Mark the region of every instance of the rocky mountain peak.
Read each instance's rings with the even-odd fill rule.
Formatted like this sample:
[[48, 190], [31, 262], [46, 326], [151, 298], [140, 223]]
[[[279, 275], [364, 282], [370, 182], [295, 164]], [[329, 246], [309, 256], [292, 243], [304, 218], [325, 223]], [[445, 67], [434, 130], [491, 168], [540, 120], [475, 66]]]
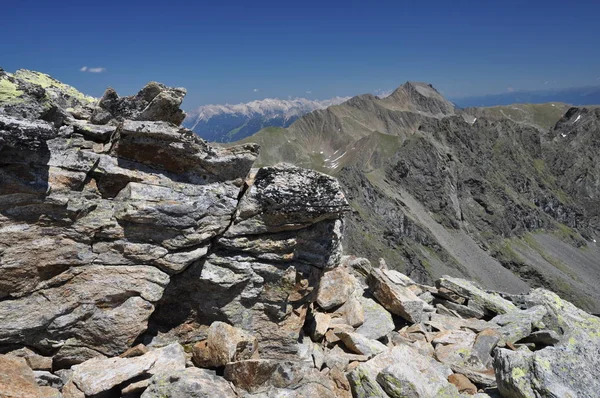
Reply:
[[419, 82], [412, 82], [408, 81], [399, 87], [388, 97], [386, 97], [387, 102], [408, 110], [415, 112], [421, 112], [436, 116], [451, 115], [455, 113], [455, 108], [453, 104], [447, 100], [430, 84]]

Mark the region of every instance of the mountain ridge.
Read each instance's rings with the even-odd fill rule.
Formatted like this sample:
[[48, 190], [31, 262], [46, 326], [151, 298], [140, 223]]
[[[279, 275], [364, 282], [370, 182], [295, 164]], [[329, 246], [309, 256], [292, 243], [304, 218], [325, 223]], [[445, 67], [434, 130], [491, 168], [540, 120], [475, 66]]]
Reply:
[[[384, 100], [369, 94], [354, 97], [345, 103], [307, 114], [285, 129], [269, 129], [240, 142], [258, 142], [262, 147], [257, 164], [269, 164], [283, 161], [314, 169], [338, 177], [354, 211], [349, 218], [345, 244], [373, 261], [381, 256], [393, 264], [405, 264], [399, 270], [425, 283], [436, 276], [436, 270], [454, 268], [490, 287], [509, 289], [524, 282], [531, 286], [550, 286], [594, 312], [600, 310], [600, 298], [590, 281], [600, 282], [599, 248], [596, 242], [600, 234], [596, 211], [600, 173], [596, 153], [600, 118], [594, 109], [572, 107], [566, 104], [516, 105], [503, 107], [458, 109], [427, 84], [406, 83]], [[428, 96], [420, 94], [415, 86], [427, 90]], [[486, 264], [484, 275], [477, 268]], [[586, 158], [579, 158], [575, 153], [586, 153]]]

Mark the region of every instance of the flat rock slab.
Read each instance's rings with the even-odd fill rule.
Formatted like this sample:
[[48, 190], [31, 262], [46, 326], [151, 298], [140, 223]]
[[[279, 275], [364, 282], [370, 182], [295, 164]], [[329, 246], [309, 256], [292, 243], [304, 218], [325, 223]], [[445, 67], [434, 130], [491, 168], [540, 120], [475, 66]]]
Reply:
[[185, 355], [182, 347], [178, 344], [173, 344], [169, 346], [151, 351], [141, 356], [129, 358], [122, 358], [118, 357], [103, 359], [92, 359], [73, 367], [73, 372], [72, 380], [78, 388], [87, 395], [95, 395], [107, 391], [120, 384], [142, 375], [151, 375], [157, 372], [164, 372], [174, 370], [180, 370], [185, 368]]

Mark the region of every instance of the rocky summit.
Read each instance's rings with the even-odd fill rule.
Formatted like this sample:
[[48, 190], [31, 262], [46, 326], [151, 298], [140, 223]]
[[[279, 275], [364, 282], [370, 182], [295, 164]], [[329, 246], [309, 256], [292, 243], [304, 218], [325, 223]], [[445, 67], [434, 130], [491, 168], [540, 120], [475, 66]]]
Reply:
[[[39, 72], [0, 72], [0, 396], [13, 398], [214, 397], [593, 397], [599, 389], [600, 320], [542, 287], [518, 294], [498, 293], [466, 279], [444, 275], [428, 286], [396, 270], [397, 265], [343, 254], [344, 217], [352, 209], [336, 178], [285, 163], [253, 169], [260, 148], [252, 143], [225, 149], [210, 145], [180, 125], [184, 115], [180, 108], [186, 90], [150, 83], [134, 96], [121, 97], [111, 88], [97, 101]], [[435, 100], [426, 106], [428, 114], [438, 115], [451, 109], [427, 86], [410, 86], [393, 97], [403, 101], [418, 94]], [[580, 165], [555, 161], [551, 166], [571, 172]], [[582, 184], [564, 185], [565, 192], [576, 192]], [[582, 137], [590, 131], [572, 131]]]

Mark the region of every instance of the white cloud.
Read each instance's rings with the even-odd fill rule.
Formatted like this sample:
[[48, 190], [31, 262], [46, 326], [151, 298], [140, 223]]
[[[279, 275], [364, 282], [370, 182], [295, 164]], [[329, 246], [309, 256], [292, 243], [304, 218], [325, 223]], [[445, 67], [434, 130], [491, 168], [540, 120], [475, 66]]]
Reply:
[[513, 92], [516, 90], [512, 87], [508, 87], [507, 90], [509, 92]]
[[252, 90], [255, 92], [259, 92], [260, 90], [256, 88]]
[[102, 67], [90, 67], [84, 66], [79, 69], [82, 72], [97, 73], [101, 73], [106, 71], [106, 68]]
[[307, 94], [312, 94], [312, 91], [311, 90], [307, 90], [306, 93]]

